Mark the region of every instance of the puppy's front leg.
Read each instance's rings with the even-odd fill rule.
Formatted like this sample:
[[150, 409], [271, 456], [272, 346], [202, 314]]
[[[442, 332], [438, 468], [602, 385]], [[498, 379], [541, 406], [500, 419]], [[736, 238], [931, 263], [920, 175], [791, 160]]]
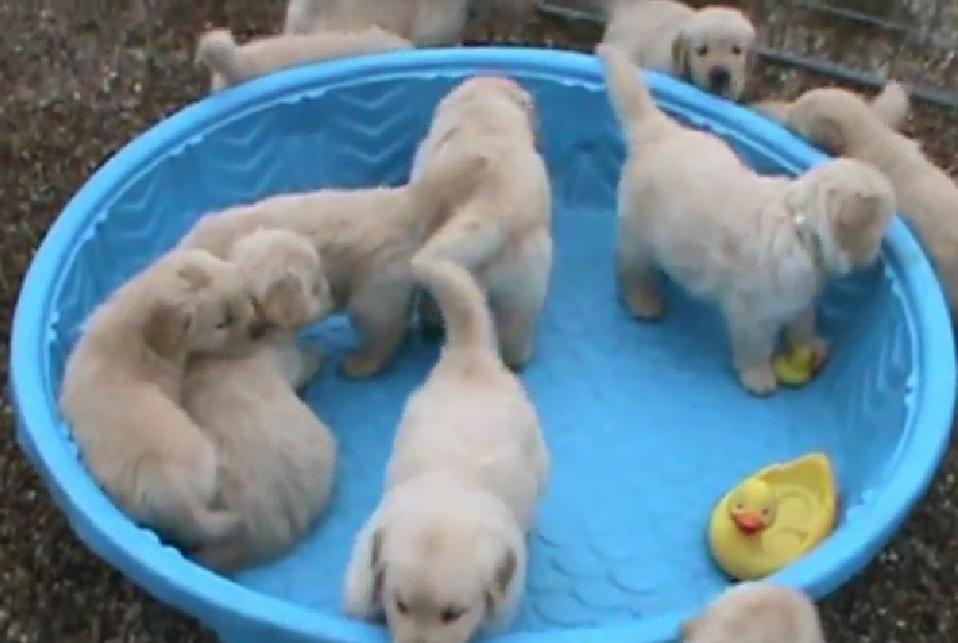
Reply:
[[828, 358], [830, 351], [827, 341], [816, 333], [816, 313], [815, 304], [813, 303], [801, 313], [786, 328], [786, 338], [790, 347], [807, 347], [812, 350], [813, 362], [816, 366], [825, 362]]
[[348, 313], [352, 324], [364, 344], [347, 356], [343, 363], [343, 370], [350, 377], [358, 378], [370, 376], [380, 371], [392, 357], [403, 339], [408, 325], [412, 288], [409, 283], [393, 281], [379, 282], [367, 285], [351, 297], [348, 307]]
[[777, 389], [777, 379], [771, 365], [771, 360], [774, 351], [779, 325], [763, 320], [757, 320], [746, 314], [733, 310], [726, 313], [732, 340], [732, 346], [735, 366], [744, 387], [756, 395], [769, 395]]
[[616, 251], [616, 274], [621, 295], [629, 311], [634, 317], [647, 321], [655, 321], [663, 315], [664, 304], [659, 285], [657, 271], [644, 247], [627, 238], [620, 238]]

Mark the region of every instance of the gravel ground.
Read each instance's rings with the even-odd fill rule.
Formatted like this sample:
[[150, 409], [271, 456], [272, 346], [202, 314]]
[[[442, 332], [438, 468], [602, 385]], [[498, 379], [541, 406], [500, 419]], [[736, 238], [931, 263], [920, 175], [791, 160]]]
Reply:
[[[58, 3], [9, 0], [0, 3], [4, 40], [0, 56], [0, 77], [7, 79], [0, 101], [0, 164], [8, 169], [0, 175], [0, 226], [0, 321], [6, 338], [22, 274], [47, 227], [90, 172], [136, 134], [200, 94], [206, 79], [190, 65], [193, 35], [206, 24], [229, 25], [239, 34], [263, 33], [279, 25], [282, 9], [280, 0], [152, 0], [150, 12], [139, 1]], [[0, 640], [44, 643], [213, 641], [213, 637], [194, 622], [158, 604], [94, 557], [78, 542], [15, 445], [10, 407], [4, 402], [0, 435]], [[958, 453], [953, 448], [931, 492], [887, 550], [855, 581], [825, 602], [823, 610], [832, 642], [945, 642], [958, 637]], [[908, 127], [943, 165], [954, 168], [957, 137], [955, 115], [920, 106]], [[521, 39], [559, 45], [587, 45], [596, 38], [596, 29], [541, 19], [521, 32]], [[791, 95], [819, 79], [788, 69], [762, 68], [763, 93]], [[7, 382], [7, 342], [0, 347], [0, 377]]]

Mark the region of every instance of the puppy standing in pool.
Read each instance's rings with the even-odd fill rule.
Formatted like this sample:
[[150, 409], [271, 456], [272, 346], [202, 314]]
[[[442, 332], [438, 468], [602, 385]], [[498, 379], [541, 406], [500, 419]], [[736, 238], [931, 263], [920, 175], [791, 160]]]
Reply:
[[819, 616], [814, 604], [802, 593], [793, 589], [764, 582], [740, 584], [727, 590], [714, 601], [702, 614], [686, 623], [683, 628], [683, 643], [826, 643]]
[[369, 376], [381, 370], [394, 354], [407, 330], [414, 287], [410, 269], [410, 259], [422, 246], [429, 232], [448, 209], [467, 197], [481, 179], [487, 165], [485, 157], [466, 150], [404, 186], [351, 190], [325, 190], [272, 197], [251, 205], [235, 207], [203, 217], [182, 242], [181, 246], [202, 248], [222, 257], [228, 256], [234, 243], [244, 235], [261, 228], [273, 228], [294, 231], [307, 237], [322, 258], [336, 308], [347, 312], [363, 344], [345, 358], [343, 368], [352, 377]]
[[755, 30], [750, 21], [737, 9], [717, 6], [694, 10], [673, 0], [610, 0], [611, 4], [604, 42], [617, 46], [627, 52], [634, 64], [674, 75], [689, 81], [704, 90], [734, 100], [740, 100], [747, 86], [750, 64], [751, 51], [755, 38]]
[[250, 294], [239, 272], [231, 265], [201, 250], [179, 250], [166, 255], [117, 290], [91, 315], [81, 339], [67, 361], [60, 403], [87, 467], [117, 504], [132, 517], [187, 548], [230, 533], [239, 524], [235, 514], [213, 508], [218, 485], [218, 458], [213, 445], [180, 406], [186, 361], [196, 355], [246, 351], [260, 334]]
[[229, 257], [250, 284], [257, 306], [271, 330], [250, 355], [235, 358], [203, 356], [190, 361], [184, 387], [184, 408], [211, 439], [219, 453], [220, 477], [218, 505], [239, 517], [240, 526], [224, 536], [204, 543], [194, 554], [199, 561], [215, 569], [227, 571], [269, 560], [283, 553], [306, 532], [327, 504], [332, 484], [336, 450], [332, 434], [295, 393], [319, 368], [318, 355], [304, 355], [295, 343], [294, 333], [331, 312], [332, 300], [319, 256], [307, 239], [285, 230], [258, 230], [238, 240]]
[[[553, 254], [550, 187], [546, 166], [535, 145], [536, 115], [532, 97], [515, 82], [505, 77], [480, 76], [465, 81], [444, 98], [437, 107], [429, 133], [418, 149], [413, 168], [413, 177], [423, 176], [471, 150], [482, 153], [492, 161], [469, 198], [450, 209], [420, 252], [420, 257], [449, 259], [469, 269], [486, 292], [494, 315], [503, 360], [511, 367], [518, 368], [526, 364], [532, 356], [535, 325], [546, 299]], [[427, 304], [423, 311], [426, 323], [434, 322], [435, 313]]]
[[345, 609], [352, 616], [367, 618], [385, 613], [394, 639], [399, 643], [466, 643], [478, 629], [506, 624], [516, 609], [524, 584], [526, 560], [524, 533], [532, 522], [537, 499], [544, 493], [550, 461], [535, 411], [518, 379], [505, 367], [498, 354], [494, 325], [481, 291], [469, 273], [451, 262], [417, 262], [414, 269], [418, 280], [433, 294], [442, 312], [448, 336], [441, 357], [422, 387], [410, 397], [401, 420], [388, 469], [385, 496], [357, 537], [346, 578]]
[[664, 309], [656, 270], [658, 266], [694, 295], [716, 302], [724, 313], [730, 330], [735, 368], [743, 385], [754, 394], [768, 394], [778, 387], [770, 362], [783, 326], [791, 346], [809, 346], [819, 362], [827, 358], [828, 346], [815, 330], [815, 301], [828, 279], [874, 262], [895, 205], [893, 189], [882, 174], [866, 164], [847, 159], [825, 162], [796, 180], [760, 176], [747, 167], [724, 141], [710, 134], [681, 126], [659, 110], [625, 54], [605, 44], [596, 50], [605, 62], [610, 96], [626, 132], [630, 152], [619, 188], [619, 213], [616, 270], [622, 296], [634, 316], [648, 320], [660, 317]]

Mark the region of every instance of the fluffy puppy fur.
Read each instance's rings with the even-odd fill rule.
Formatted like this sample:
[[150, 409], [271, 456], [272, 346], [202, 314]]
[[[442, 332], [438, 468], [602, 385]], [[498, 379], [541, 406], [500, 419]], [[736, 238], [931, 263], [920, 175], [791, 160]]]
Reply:
[[217, 486], [218, 457], [212, 444], [181, 408], [181, 392], [186, 360], [193, 355], [249, 350], [252, 338], [260, 336], [262, 328], [255, 318], [253, 302], [241, 276], [231, 265], [201, 250], [180, 250], [171, 252], [122, 286], [94, 311], [79, 342], [67, 361], [60, 404], [88, 468], [116, 503], [134, 519], [188, 548], [231, 532], [238, 523], [233, 513], [212, 508]]
[[251, 205], [236, 207], [206, 216], [198, 222], [182, 242], [182, 246], [203, 248], [225, 258], [239, 238], [259, 228], [285, 229], [307, 236], [323, 259], [336, 308], [347, 312], [363, 344], [345, 359], [343, 366], [348, 376], [359, 377], [372, 375], [385, 366], [404, 337], [409, 322], [411, 297], [414, 289], [409, 263], [445, 210], [467, 196], [484, 173], [488, 161], [482, 156], [468, 152], [437, 166], [405, 186], [352, 190], [325, 190], [272, 197]]
[[955, 216], [958, 211], [958, 187], [952, 179], [924, 155], [917, 143], [890, 128], [886, 120], [877, 115], [863, 99], [853, 93], [838, 89], [815, 89], [800, 97], [789, 110], [786, 123], [792, 129], [832, 153], [845, 155], [867, 162], [883, 172], [895, 188], [901, 213], [910, 224], [931, 256], [948, 297], [953, 316], [958, 312], [958, 223]]
[[385, 496], [357, 537], [346, 576], [345, 609], [352, 616], [367, 618], [385, 614], [394, 640], [400, 643], [466, 643], [477, 630], [505, 625], [514, 613], [524, 586], [526, 555], [524, 536], [533, 519], [535, 503], [544, 491], [548, 475], [549, 457], [534, 409], [517, 378], [502, 363], [497, 352], [494, 324], [480, 289], [469, 273], [451, 262], [415, 262], [416, 275], [436, 299], [446, 322], [447, 340], [442, 355], [424, 385], [409, 400], [400, 423], [388, 469]]
[[242, 45], [238, 44], [229, 30], [219, 29], [208, 31], [200, 37], [197, 48], [196, 61], [205, 65], [211, 71], [211, 90], [216, 91], [285, 68], [308, 63], [369, 53], [408, 49], [413, 46], [409, 41], [374, 26], [361, 31], [347, 32], [318, 32], [306, 34], [284, 34], [256, 39]]
[[283, 32], [304, 34], [319, 31], [355, 31], [377, 26], [408, 39], [419, 46], [452, 45], [460, 42], [467, 15], [467, 0], [359, 0], [290, 0]]
[[[898, 130], [903, 126], [909, 111], [909, 98], [907, 92], [901, 84], [895, 81], [889, 81], [878, 95], [871, 99], [870, 106], [875, 115], [890, 128]], [[794, 105], [794, 101], [778, 100], [766, 100], [750, 105], [755, 109], [770, 118], [784, 124], [788, 119], [789, 110]]]
[[[545, 303], [553, 254], [551, 234], [551, 195], [546, 167], [535, 146], [536, 115], [532, 97], [513, 81], [505, 78], [480, 76], [463, 82], [439, 103], [429, 133], [418, 149], [413, 169], [414, 178], [430, 172], [469, 150], [479, 151], [493, 160], [469, 199], [448, 213], [445, 221], [433, 233], [420, 253], [420, 257], [449, 259], [469, 269], [487, 293], [496, 322], [502, 357], [509, 366], [519, 368], [528, 362], [533, 352], [535, 323]], [[435, 317], [427, 304], [422, 314], [427, 324]]]
[[679, 76], [702, 89], [733, 100], [740, 100], [747, 86], [755, 31], [749, 20], [736, 8], [713, 6], [695, 10], [673, 0], [612, 0], [604, 41], [619, 47], [628, 53], [634, 64]]
[[283, 553], [308, 530], [328, 502], [332, 484], [336, 447], [331, 433], [294, 392], [296, 387], [305, 383], [319, 367], [319, 359], [303, 360], [293, 335], [306, 325], [318, 320], [331, 310], [332, 302], [320, 260], [309, 240], [287, 231], [260, 230], [239, 240], [230, 257], [252, 286], [257, 305], [273, 330], [251, 355], [237, 358], [204, 356], [190, 361], [184, 385], [184, 408], [211, 439], [219, 453], [220, 477], [218, 504], [241, 519], [240, 527], [222, 538], [206, 542], [196, 553], [196, 558], [214, 569], [230, 571], [250, 564], [264, 562]]
[[698, 617], [686, 623], [683, 628], [683, 643], [824, 643], [825, 639], [818, 612], [813, 602], [801, 592], [793, 589], [762, 582], [739, 584], [725, 591]]
[[[660, 267], [693, 294], [719, 303], [729, 325], [735, 364], [744, 387], [757, 394], [770, 394], [777, 386], [770, 363], [781, 327], [786, 326], [791, 344], [811, 344], [821, 361], [827, 356], [827, 344], [815, 334], [814, 303], [828, 277], [842, 275], [873, 262], [894, 209], [894, 194], [887, 180], [869, 165], [845, 158], [818, 165], [797, 180], [760, 176], [744, 166], [730, 147], [717, 137], [679, 125], [658, 109], [625, 54], [605, 45], [597, 50], [605, 62], [611, 99], [626, 131], [631, 150], [619, 189], [619, 223], [616, 265], [620, 289], [630, 311], [641, 319], [655, 319], [664, 311], [655, 268]], [[715, 199], [717, 184], [722, 186], [723, 199]]]

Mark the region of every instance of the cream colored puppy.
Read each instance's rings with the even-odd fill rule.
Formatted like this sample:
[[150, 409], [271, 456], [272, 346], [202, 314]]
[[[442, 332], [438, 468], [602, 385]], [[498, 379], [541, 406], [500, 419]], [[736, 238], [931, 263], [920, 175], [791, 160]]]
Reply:
[[468, 0], [290, 0], [283, 32], [303, 34], [319, 31], [359, 31], [375, 25], [405, 38], [419, 46], [451, 45], [460, 43], [467, 16]]
[[80, 340], [67, 361], [60, 404], [88, 468], [120, 508], [137, 520], [187, 548], [227, 534], [237, 526], [236, 515], [212, 507], [218, 484], [218, 457], [212, 444], [181, 408], [181, 391], [187, 358], [197, 355], [247, 351], [263, 329], [255, 319], [252, 299], [238, 271], [231, 265], [200, 250], [174, 250], [122, 286], [94, 311]]
[[958, 313], [958, 187], [952, 179], [924, 155], [916, 142], [895, 131], [857, 95], [840, 89], [817, 89], [809, 92], [798, 99], [789, 111], [786, 122], [789, 127], [831, 152], [848, 156], [867, 162], [883, 172], [895, 188], [901, 213], [913, 228], [930, 255], [948, 297], [953, 315]]
[[712, 6], [694, 10], [681, 3], [670, 0], [612, 0], [604, 41], [620, 48], [628, 53], [634, 64], [679, 76], [705, 90], [733, 100], [739, 100], [746, 89], [750, 67], [751, 50], [755, 39], [755, 30], [750, 21], [736, 8]]
[[343, 32], [315, 32], [307, 34], [284, 34], [256, 39], [242, 45], [237, 44], [231, 32], [225, 29], [218, 29], [206, 32], [199, 39], [196, 56], [196, 61], [203, 64], [211, 71], [211, 90], [215, 91], [289, 67], [320, 61], [372, 53], [408, 49], [413, 46], [409, 41], [374, 26], [361, 31]]
[[[545, 164], [535, 147], [536, 116], [532, 97], [513, 81], [505, 78], [480, 76], [463, 82], [439, 103], [428, 135], [418, 150], [413, 169], [413, 177], [421, 176], [469, 150], [479, 151], [492, 160], [488, 169], [468, 200], [449, 211], [447, 218], [432, 234], [420, 253], [420, 257], [449, 259], [469, 269], [487, 293], [496, 323], [502, 356], [509, 367], [520, 368], [528, 362], [533, 353], [535, 325], [546, 299], [553, 255], [550, 184]], [[427, 307], [423, 312], [428, 324], [430, 313]]]
[[343, 366], [349, 376], [362, 377], [374, 374], [386, 365], [405, 335], [410, 317], [411, 298], [414, 289], [409, 263], [447, 208], [466, 197], [481, 178], [487, 164], [486, 159], [469, 151], [431, 170], [406, 186], [353, 190], [327, 190], [271, 197], [260, 202], [207, 215], [198, 222], [182, 242], [183, 247], [200, 247], [225, 258], [239, 238], [259, 228], [285, 229], [307, 236], [323, 259], [336, 308], [347, 312], [363, 344], [345, 359]]
[[[881, 92], [869, 101], [872, 110], [888, 127], [898, 130], [903, 126], [909, 111], [909, 98], [907, 92], [901, 84], [895, 81], [889, 81]], [[750, 105], [755, 109], [770, 118], [784, 124], [788, 119], [789, 110], [794, 105], [794, 101], [778, 100], [766, 100]]]
[[334, 440], [328, 429], [297, 396], [294, 389], [308, 380], [320, 365], [318, 359], [304, 360], [293, 334], [331, 311], [332, 302], [319, 257], [309, 241], [295, 234], [277, 230], [260, 230], [240, 239], [231, 253], [231, 259], [252, 286], [256, 303], [273, 330], [251, 355], [236, 358], [205, 356], [190, 361], [184, 387], [184, 408], [213, 442], [219, 455], [220, 477], [218, 504], [240, 518], [240, 527], [221, 538], [205, 542], [194, 555], [198, 560], [215, 569], [226, 571], [269, 560], [287, 551], [312, 525], [327, 504], [332, 484], [336, 450]]
[[408, 401], [397, 433], [383, 500], [357, 537], [346, 575], [345, 610], [352, 616], [364, 618], [385, 614], [394, 640], [400, 643], [465, 643], [480, 629], [504, 626], [515, 612], [524, 586], [526, 555], [524, 533], [532, 523], [536, 501], [544, 492], [549, 470], [549, 457], [534, 409], [517, 378], [505, 366], [498, 355], [494, 324], [478, 285], [465, 270], [450, 262], [416, 262], [418, 280], [434, 295], [444, 317], [448, 335], [442, 355], [424, 385]]
[[686, 623], [683, 629], [683, 643], [824, 643], [825, 639], [818, 612], [813, 602], [801, 592], [793, 589], [762, 582], [739, 584], [725, 591], [701, 615]]
[[664, 311], [655, 268], [660, 267], [694, 295], [717, 302], [729, 323], [735, 365], [744, 387], [757, 394], [771, 393], [777, 385], [770, 363], [782, 326], [786, 327], [791, 345], [811, 345], [819, 361], [827, 357], [827, 345], [815, 332], [814, 302], [828, 279], [874, 262], [895, 206], [893, 190], [881, 174], [867, 165], [847, 158], [822, 164], [795, 180], [760, 176], [742, 164], [737, 155], [718, 137], [681, 126], [658, 109], [625, 54], [605, 45], [596, 50], [605, 61], [611, 99], [626, 131], [630, 152], [619, 190], [619, 223], [616, 265], [620, 289], [631, 312], [641, 319], [655, 319]]

